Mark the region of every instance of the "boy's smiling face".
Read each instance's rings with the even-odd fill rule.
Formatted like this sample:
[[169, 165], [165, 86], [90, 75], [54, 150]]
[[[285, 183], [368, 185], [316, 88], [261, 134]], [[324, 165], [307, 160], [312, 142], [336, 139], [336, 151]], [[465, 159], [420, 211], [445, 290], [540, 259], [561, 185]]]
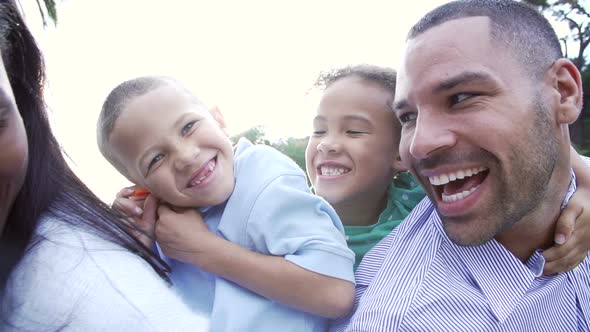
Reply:
[[397, 159], [399, 135], [397, 120], [390, 108], [393, 97], [391, 93], [377, 84], [354, 76], [338, 79], [324, 91], [314, 122], [314, 132], [309, 141], [306, 151], [306, 166], [308, 174], [317, 194], [336, 207], [363, 204], [368, 201], [373, 202], [384, 199], [389, 185], [395, 172], [402, 167]]
[[231, 142], [223, 130], [223, 119], [217, 111], [209, 112], [205, 107], [181, 87], [170, 84], [155, 89], [128, 102], [115, 124], [109, 142], [112, 153], [127, 171], [127, 176], [138, 185], [147, 188], [157, 197], [173, 205], [184, 207], [198, 207], [215, 205], [223, 202], [230, 196], [234, 186], [233, 161], [233, 150]]

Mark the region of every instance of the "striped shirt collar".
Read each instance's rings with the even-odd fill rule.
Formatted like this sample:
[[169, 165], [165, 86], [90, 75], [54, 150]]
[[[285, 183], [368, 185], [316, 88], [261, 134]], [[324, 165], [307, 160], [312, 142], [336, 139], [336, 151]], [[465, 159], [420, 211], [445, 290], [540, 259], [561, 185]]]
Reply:
[[[431, 214], [431, 220], [444, 242], [453, 250], [458, 259], [462, 261], [474, 284], [479, 287], [489, 302], [492, 312], [500, 322], [504, 322], [518, 304], [537, 278], [543, 278], [542, 274], [545, 262], [541, 249], [536, 251], [524, 264], [499, 242], [493, 239], [479, 246], [461, 246], [454, 243], [449, 239], [443, 228], [440, 216], [436, 212]], [[572, 169], [570, 183], [565, 197], [561, 205], [563, 209], [575, 191], [576, 187], [575, 175]], [[500, 285], [498, 281], [510, 282], [509, 288], [510, 292], [501, 291], [507, 289], [506, 285]]]

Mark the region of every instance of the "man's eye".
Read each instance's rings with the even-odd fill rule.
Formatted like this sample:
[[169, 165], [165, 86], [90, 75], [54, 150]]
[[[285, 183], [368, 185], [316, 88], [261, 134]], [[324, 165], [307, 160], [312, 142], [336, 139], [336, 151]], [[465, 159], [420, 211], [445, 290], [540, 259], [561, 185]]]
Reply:
[[147, 171], [149, 172], [153, 166], [157, 163], [162, 159], [163, 159], [164, 155], [161, 153], [159, 153], [151, 160], [148, 166], [148, 167]]
[[451, 105], [454, 105], [462, 102], [476, 95], [477, 94], [471, 93], [459, 93], [452, 96], [451, 97]]
[[182, 129], [181, 132], [182, 136], [184, 136], [190, 133], [191, 130], [194, 126], [197, 121], [191, 121], [185, 125]]
[[415, 121], [417, 117], [416, 113], [412, 113], [408, 112], [408, 113], [401, 114], [398, 118], [401, 124], [404, 124], [410, 122]]

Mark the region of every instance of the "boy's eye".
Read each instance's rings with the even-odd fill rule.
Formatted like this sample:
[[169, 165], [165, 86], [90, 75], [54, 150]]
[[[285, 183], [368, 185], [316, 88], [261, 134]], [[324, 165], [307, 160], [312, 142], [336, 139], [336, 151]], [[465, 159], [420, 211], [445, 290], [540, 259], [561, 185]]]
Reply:
[[148, 166], [147, 171], [149, 172], [153, 166], [161, 160], [164, 156], [162, 153], [158, 153], [150, 162]]
[[191, 121], [184, 125], [181, 131], [182, 136], [184, 136], [190, 133], [191, 129], [193, 129], [194, 126], [197, 121]]

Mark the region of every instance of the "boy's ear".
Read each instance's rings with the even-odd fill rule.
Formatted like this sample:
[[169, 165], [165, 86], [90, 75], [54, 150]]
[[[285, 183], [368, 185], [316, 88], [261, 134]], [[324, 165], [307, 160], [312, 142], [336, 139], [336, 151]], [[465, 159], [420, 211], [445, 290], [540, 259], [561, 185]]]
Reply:
[[558, 92], [560, 99], [558, 102], [556, 112], [556, 119], [558, 124], [571, 124], [577, 119], [582, 109], [583, 95], [583, 90], [580, 72], [577, 68], [570, 60], [562, 58], [556, 61], [552, 66], [551, 71], [553, 75], [553, 88]]
[[227, 128], [224, 116], [223, 115], [217, 106], [214, 106], [210, 108], [209, 111], [213, 117], [222, 129], [227, 129]]

